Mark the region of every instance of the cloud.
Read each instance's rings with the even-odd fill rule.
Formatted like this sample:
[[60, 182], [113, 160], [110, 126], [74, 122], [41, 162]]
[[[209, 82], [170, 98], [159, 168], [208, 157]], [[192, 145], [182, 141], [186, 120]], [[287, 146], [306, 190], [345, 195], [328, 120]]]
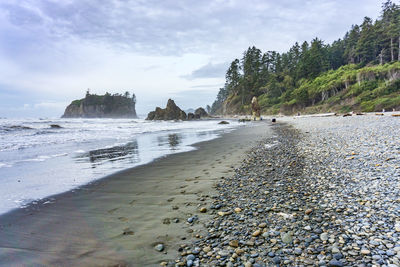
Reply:
[[186, 79], [189, 80], [201, 79], [214, 78], [220, 78], [225, 76], [225, 73], [229, 65], [229, 63], [220, 63], [214, 64], [210, 62], [210, 63], [207, 64], [191, 72], [190, 74], [181, 76], [181, 77]]
[[[376, 0], [355, 0], [350, 2], [346, 0], [251, 0], [247, 1], [235, 0], [112, 0], [106, 1], [87, 0], [1, 0], [0, 5], [0, 111], [5, 112], [5, 108], [20, 107], [27, 103], [33, 107], [38, 104], [36, 111], [43, 110], [50, 111], [50, 108], [41, 107], [40, 103], [48, 103], [48, 107], [54, 104], [83, 97], [86, 88], [91, 88], [94, 93], [134, 91], [138, 99], [138, 112], [146, 113], [157, 105], [164, 105], [169, 96], [176, 96], [181, 102], [196, 106], [210, 104], [223, 83], [226, 70], [233, 58], [240, 58], [244, 50], [254, 45], [264, 51], [270, 50], [285, 51], [295, 42], [309, 41], [317, 36], [328, 42], [342, 37], [352, 24], [361, 23], [365, 15], [375, 18], [379, 15], [380, 5]], [[61, 109], [53, 105], [54, 111], [58, 116]]]

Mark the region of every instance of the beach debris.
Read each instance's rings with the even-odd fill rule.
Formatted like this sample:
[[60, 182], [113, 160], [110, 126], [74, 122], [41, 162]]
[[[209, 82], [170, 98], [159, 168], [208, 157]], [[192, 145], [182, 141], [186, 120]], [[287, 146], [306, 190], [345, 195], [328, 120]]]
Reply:
[[157, 251], [160, 252], [161, 252], [165, 249], [164, 244], [160, 243], [158, 244], [153, 248]]
[[392, 114], [393, 117], [400, 117], [400, 114]]
[[217, 124], [229, 124], [229, 122], [225, 121], [221, 121]]
[[351, 113], [347, 113], [342, 116], [345, 117], [352, 116], [352, 114]]
[[51, 123], [50, 128], [55, 129], [57, 129], [64, 128], [59, 125], [57, 124], [52, 124]]
[[380, 116], [384, 116], [384, 114], [382, 113], [375, 113], [375, 115]]

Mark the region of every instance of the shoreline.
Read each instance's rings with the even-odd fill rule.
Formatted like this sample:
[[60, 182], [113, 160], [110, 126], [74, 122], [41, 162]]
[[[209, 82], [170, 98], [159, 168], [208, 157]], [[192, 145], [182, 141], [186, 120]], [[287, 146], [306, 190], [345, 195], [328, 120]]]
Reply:
[[[259, 137], [270, 134], [268, 123], [255, 123], [254, 125], [236, 129], [213, 140], [195, 144], [196, 150], [169, 155], [158, 159], [150, 163], [116, 173], [74, 190], [51, 197], [53, 202], [45, 205], [46, 199], [39, 205], [31, 205], [24, 209], [15, 210], [0, 216], [0, 263], [12, 265], [24, 264], [29, 265], [112, 265], [116, 264], [125, 265], [145, 264], [157, 265], [164, 260], [170, 260], [176, 257], [176, 246], [183, 236], [182, 229], [190, 231], [186, 223], [187, 218], [197, 214], [201, 221], [202, 214], [193, 213], [194, 206], [209, 203], [213, 185], [219, 177], [227, 175], [241, 159], [244, 151], [250, 148]], [[166, 249], [161, 253], [154, 250], [154, 244], [163, 243]]]

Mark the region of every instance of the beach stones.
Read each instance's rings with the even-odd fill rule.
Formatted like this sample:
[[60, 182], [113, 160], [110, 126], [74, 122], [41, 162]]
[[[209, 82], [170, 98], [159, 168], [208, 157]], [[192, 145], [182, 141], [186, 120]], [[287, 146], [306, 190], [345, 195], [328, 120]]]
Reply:
[[207, 208], [206, 207], [202, 207], [198, 210], [202, 213], [203, 213], [207, 212]]
[[163, 251], [165, 247], [164, 248], [164, 244], [160, 243], [158, 244], [153, 248], [157, 251], [160, 252], [162, 252]]
[[[400, 122], [388, 125], [371, 119], [370, 115], [356, 117], [325, 119], [319, 118], [297, 119], [293, 122], [284, 118], [280, 120], [294, 124], [299, 130], [279, 124], [274, 126], [275, 136], [264, 140], [253, 147], [245, 157], [241, 166], [231, 166], [232, 173], [218, 180], [215, 187], [218, 193], [213, 196], [210, 206], [211, 219], [204, 224], [208, 234], [194, 242], [204, 250], [197, 256], [202, 266], [243, 266], [247, 264], [253, 266], [345, 266], [397, 266], [400, 262], [400, 208], [400, 195], [398, 189], [398, 179], [400, 172], [400, 160], [397, 156], [400, 143], [393, 135], [400, 126]], [[226, 257], [219, 254], [220, 250], [231, 252]], [[392, 131], [381, 131], [387, 126]], [[277, 144], [271, 147], [264, 144]], [[212, 208], [218, 205], [219, 210]], [[345, 159], [352, 156], [352, 160]]]

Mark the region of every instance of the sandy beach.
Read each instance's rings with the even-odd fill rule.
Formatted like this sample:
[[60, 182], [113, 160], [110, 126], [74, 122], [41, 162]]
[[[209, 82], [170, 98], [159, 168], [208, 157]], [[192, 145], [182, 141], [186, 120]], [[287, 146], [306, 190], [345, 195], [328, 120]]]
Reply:
[[[231, 175], [243, 158], [246, 152], [260, 140], [272, 135], [271, 124], [264, 121], [240, 128], [219, 138], [195, 145], [198, 149], [194, 151], [171, 155], [157, 160], [151, 163], [115, 174], [76, 190], [54, 196], [54, 201], [48, 204], [45, 200], [25, 208], [12, 211], [0, 217], [0, 265], [7, 266], [135, 266], [157, 266], [164, 261], [172, 261], [178, 256], [179, 241], [204, 234], [200, 222], [190, 228], [187, 219], [197, 214], [198, 221], [206, 220], [210, 215], [198, 212], [200, 207], [208, 207], [211, 202], [210, 197], [216, 193], [214, 185], [222, 177]], [[164, 246], [163, 252], [158, 252], [153, 247], [161, 242]]]

